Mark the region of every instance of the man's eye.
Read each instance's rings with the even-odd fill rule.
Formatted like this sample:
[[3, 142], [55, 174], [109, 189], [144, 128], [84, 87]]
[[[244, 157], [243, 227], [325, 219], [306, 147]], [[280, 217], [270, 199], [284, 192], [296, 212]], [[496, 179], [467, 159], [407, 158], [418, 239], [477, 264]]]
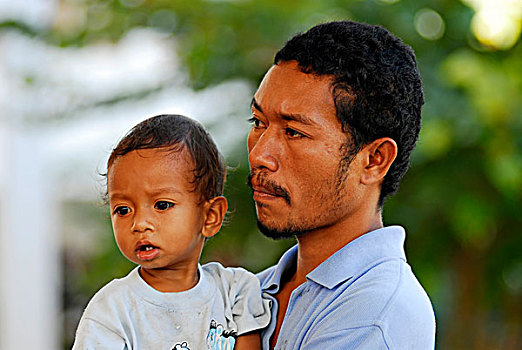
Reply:
[[118, 214], [120, 216], [124, 216], [130, 213], [130, 208], [126, 206], [119, 206], [114, 209], [113, 214]]
[[166, 210], [174, 206], [174, 203], [165, 201], [159, 201], [155, 204], [154, 208], [160, 210]]
[[255, 117], [251, 117], [251, 118], [247, 120], [254, 125], [253, 126], [253, 127], [258, 128], [263, 126], [264, 125], [262, 121]]
[[285, 130], [285, 134], [291, 138], [298, 138], [306, 136], [297, 131], [290, 128], [286, 128]]

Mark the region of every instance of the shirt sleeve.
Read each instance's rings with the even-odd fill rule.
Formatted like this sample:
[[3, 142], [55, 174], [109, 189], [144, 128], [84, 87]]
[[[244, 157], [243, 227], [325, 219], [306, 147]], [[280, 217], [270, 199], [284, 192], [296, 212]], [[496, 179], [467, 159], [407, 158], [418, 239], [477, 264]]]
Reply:
[[72, 350], [84, 350], [105, 349], [126, 350], [127, 348], [124, 340], [119, 335], [112, 331], [101, 323], [92, 319], [82, 317], [77, 330], [74, 344]]
[[362, 327], [339, 330], [327, 333], [312, 335], [303, 345], [300, 349], [305, 350], [341, 349], [360, 350], [387, 350], [391, 349], [386, 342], [385, 338], [381, 329], [377, 326], [364, 326]]
[[234, 282], [231, 287], [229, 297], [233, 300], [232, 309], [232, 314], [233, 320], [237, 327], [237, 334], [241, 335], [246, 333], [264, 328], [270, 323], [270, 301], [262, 298], [262, 294], [259, 281], [252, 273], [238, 267], [234, 271]]

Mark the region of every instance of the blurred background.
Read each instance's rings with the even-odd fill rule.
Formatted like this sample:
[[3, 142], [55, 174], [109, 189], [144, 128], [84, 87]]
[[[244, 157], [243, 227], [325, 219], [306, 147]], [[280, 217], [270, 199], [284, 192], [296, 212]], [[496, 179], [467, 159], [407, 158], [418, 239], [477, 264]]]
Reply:
[[251, 195], [245, 184], [248, 165], [245, 145], [251, 97], [279, 47], [293, 34], [323, 21], [349, 19], [385, 26], [415, 49], [423, 79], [426, 98], [421, 135], [410, 169], [397, 195], [384, 206], [384, 224], [402, 224], [408, 232], [406, 248], [410, 264], [431, 298], [437, 318], [437, 349], [522, 349], [522, 61], [521, 33], [522, 1], [518, 0], [205, 0], [0, 0], [0, 349], [70, 349], [77, 323], [89, 298], [106, 282], [126, 274], [133, 266], [122, 257], [114, 243], [107, 209], [99, 199], [104, 191], [103, 173], [108, 155], [121, 136], [137, 122], [160, 113], [182, 113], [199, 120], [211, 131], [230, 166], [226, 192], [231, 208], [227, 226], [205, 246], [203, 261], [218, 260], [229, 266], [241, 265], [256, 272], [274, 263], [294, 241], [270, 241], [257, 232]]

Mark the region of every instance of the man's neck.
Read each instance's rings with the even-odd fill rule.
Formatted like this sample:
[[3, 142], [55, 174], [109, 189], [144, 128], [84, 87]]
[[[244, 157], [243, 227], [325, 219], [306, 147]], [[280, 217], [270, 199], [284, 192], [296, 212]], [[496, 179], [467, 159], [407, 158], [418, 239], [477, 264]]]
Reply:
[[353, 221], [315, 230], [307, 233], [301, 236], [297, 237], [298, 245], [298, 251], [296, 271], [292, 279], [295, 283], [294, 284], [298, 285], [307, 281], [305, 276], [336, 252], [352, 241], [366, 233], [383, 227], [381, 215], [380, 212], [370, 219], [358, 222], [364, 224], [353, 224]]
[[357, 226], [344, 224], [316, 230], [308, 232], [301, 236], [297, 237], [298, 243], [298, 253], [295, 273], [290, 273], [282, 278], [279, 292], [275, 295], [279, 306], [276, 327], [271, 339], [271, 349], [275, 348], [284, 317], [287, 309], [290, 296], [293, 290], [306, 281], [306, 275], [313, 270], [332, 255], [350, 242], [366, 233], [377, 229], [383, 227], [382, 221], [380, 212], [371, 220], [365, 221], [368, 225], [361, 225]]

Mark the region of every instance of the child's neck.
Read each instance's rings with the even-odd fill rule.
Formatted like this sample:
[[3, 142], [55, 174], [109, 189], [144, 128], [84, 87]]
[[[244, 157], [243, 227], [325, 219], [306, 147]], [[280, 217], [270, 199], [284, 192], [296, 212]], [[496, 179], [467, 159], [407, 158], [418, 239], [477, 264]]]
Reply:
[[153, 288], [161, 292], [180, 292], [188, 290], [194, 287], [199, 280], [197, 265], [193, 267], [187, 267], [176, 269], [146, 269], [140, 266], [139, 273], [143, 280]]

